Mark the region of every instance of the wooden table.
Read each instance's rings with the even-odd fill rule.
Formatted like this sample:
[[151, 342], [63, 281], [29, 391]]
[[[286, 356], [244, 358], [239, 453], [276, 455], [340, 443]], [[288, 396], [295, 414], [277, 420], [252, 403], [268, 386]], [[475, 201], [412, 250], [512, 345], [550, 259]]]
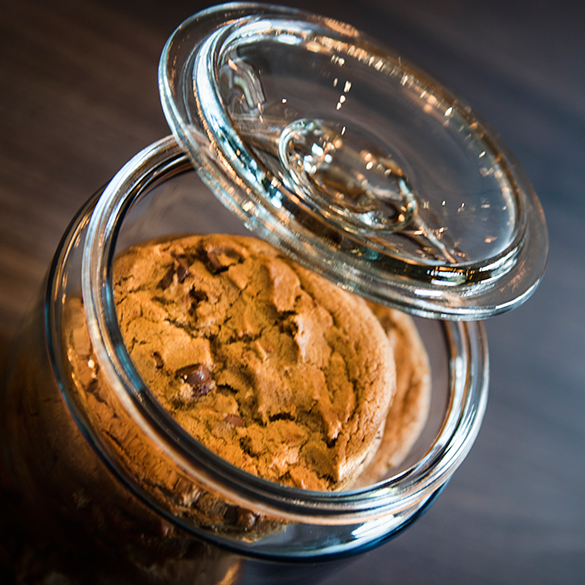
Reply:
[[[466, 99], [496, 129], [521, 162], [541, 198], [548, 221], [551, 244], [548, 271], [540, 289], [524, 307], [487, 323], [491, 355], [491, 394], [485, 422], [474, 449], [428, 514], [398, 539], [356, 560], [349, 568], [326, 583], [367, 585], [432, 583], [491, 584], [585, 583], [585, 196], [585, 4], [577, 0], [356, 0], [297, 0], [291, 4], [351, 22], [416, 61]], [[0, 357], [4, 356], [21, 317], [34, 296], [61, 235], [78, 207], [138, 150], [168, 133], [157, 95], [157, 61], [165, 39], [183, 19], [207, 4], [198, 0], [169, 2], [128, 0], [0, 0]]]

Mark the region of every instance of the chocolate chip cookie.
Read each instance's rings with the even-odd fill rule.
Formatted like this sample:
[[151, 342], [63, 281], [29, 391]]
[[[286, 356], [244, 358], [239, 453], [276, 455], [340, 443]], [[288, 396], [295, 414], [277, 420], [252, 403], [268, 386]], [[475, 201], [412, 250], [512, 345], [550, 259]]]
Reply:
[[130, 355], [147, 387], [182, 427], [205, 446], [229, 462], [249, 472], [272, 481], [311, 490], [335, 490], [351, 484], [376, 455], [396, 388], [395, 360], [391, 340], [366, 302], [294, 263], [267, 244], [255, 238], [216, 235], [186, 237], [136, 246], [123, 253], [114, 263], [114, 293], [121, 331]]

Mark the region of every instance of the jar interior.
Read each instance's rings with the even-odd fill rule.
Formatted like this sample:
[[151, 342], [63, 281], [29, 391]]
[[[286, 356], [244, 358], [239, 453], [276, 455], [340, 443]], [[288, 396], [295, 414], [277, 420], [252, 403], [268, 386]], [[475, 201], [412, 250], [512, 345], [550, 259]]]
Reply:
[[[85, 362], [93, 370], [86, 373], [104, 394], [96, 399], [84, 390], [76, 395], [65, 380], [62, 390], [83, 433], [123, 484], [166, 521], [182, 530], [256, 557], [321, 557], [359, 551], [394, 535], [417, 518], [433, 500], [470, 449], [480, 426], [487, 398], [487, 356], [483, 328], [478, 323], [449, 323], [420, 319], [416, 323], [430, 358], [432, 373], [432, 396], [429, 416], [421, 434], [405, 460], [374, 485], [335, 492], [306, 491], [269, 482], [231, 466], [188, 436], [150, 393], [125, 349], [117, 322], [112, 289], [112, 261], [131, 245], [188, 234], [226, 233], [247, 234], [238, 217], [222, 207], [189, 166], [173, 139], [165, 139], [139, 154], [113, 179], [97, 202], [91, 219], [86, 218], [66, 246], [64, 263], [77, 263], [82, 254], [82, 287], [85, 316], [95, 355]], [[58, 314], [67, 305], [68, 295], [77, 293], [58, 273], [54, 291]], [[203, 493], [210, 495], [217, 516], [210, 516], [192, 503]], [[148, 459], [148, 469], [140, 469], [134, 455], [138, 451]], [[87, 406], [91, 403], [108, 405], [113, 412], [102, 413]], [[239, 529], [251, 514], [253, 528]]]
[[[175, 174], [161, 183], [145, 190], [128, 211], [119, 229], [114, 256], [124, 252], [131, 246], [148, 242], [175, 238], [182, 235], [223, 234], [248, 236], [249, 232], [237, 217], [222, 205], [188, 164], [178, 167]], [[427, 419], [422, 432], [401, 463], [389, 471], [380, 481], [402, 473], [424, 457], [434, 443], [442, 428], [449, 403], [450, 388], [449, 353], [442, 322], [413, 317], [429, 357], [432, 381], [431, 402]]]

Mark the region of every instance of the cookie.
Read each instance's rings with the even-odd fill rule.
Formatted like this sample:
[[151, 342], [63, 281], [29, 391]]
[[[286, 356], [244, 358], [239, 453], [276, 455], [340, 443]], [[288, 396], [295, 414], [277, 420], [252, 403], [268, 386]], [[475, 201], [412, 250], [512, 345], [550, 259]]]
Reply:
[[366, 302], [295, 264], [258, 238], [212, 235], [187, 237], [132, 247], [115, 260], [113, 273], [114, 293], [121, 331], [131, 358], [145, 383], [171, 416], [199, 442], [237, 467], [271, 481], [311, 490], [336, 490], [349, 485], [376, 456], [396, 388], [394, 352], [388, 335]]
[[396, 366], [396, 392], [385, 422], [381, 443], [371, 462], [351, 487], [358, 488], [378, 482], [393, 468], [398, 467], [403, 461], [420, 435], [428, 416], [431, 394], [431, 378], [429, 361], [427, 353], [413, 321], [411, 317], [399, 311], [378, 305], [370, 304], [371, 309], [384, 328], [393, 348]]

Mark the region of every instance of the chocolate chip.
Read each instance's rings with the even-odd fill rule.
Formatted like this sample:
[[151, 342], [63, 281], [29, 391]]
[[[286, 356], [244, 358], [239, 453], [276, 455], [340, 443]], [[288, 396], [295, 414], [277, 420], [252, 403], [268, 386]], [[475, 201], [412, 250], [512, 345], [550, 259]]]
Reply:
[[173, 281], [173, 277], [175, 270], [174, 265], [170, 267], [169, 268], [162, 279], [159, 284], [159, 287], [163, 289], [164, 290], [169, 287], [172, 283]]
[[208, 381], [210, 382], [200, 384], [196, 386], [191, 386], [193, 397], [203, 396], [208, 394], [215, 387], [215, 383], [212, 381]]
[[212, 250], [207, 252], [207, 261], [208, 269], [214, 274], [220, 271], [224, 267], [221, 263], [218, 255]]
[[233, 414], [226, 414], [224, 417], [224, 421], [231, 425], [235, 427], [245, 427], [244, 423], [242, 419], [239, 415]]
[[230, 267], [230, 266], [241, 262], [243, 258], [241, 252], [226, 245], [221, 245], [216, 247], [209, 247], [205, 249], [207, 268], [214, 274]]
[[211, 378], [209, 369], [203, 364], [188, 366], [177, 371], [177, 375], [180, 379], [191, 387], [192, 395], [193, 397], [207, 395], [215, 386], [215, 382]]
[[154, 352], [153, 355], [155, 365], [156, 369], [160, 369], [163, 367], [164, 363], [162, 359], [162, 358], [158, 352]]
[[256, 522], [256, 516], [251, 512], [245, 509], [239, 508], [237, 515], [237, 522], [240, 527], [246, 530], [248, 530], [252, 528]]
[[183, 257], [177, 258], [178, 263], [177, 270], [176, 270], [179, 283], [183, 283], [186, 277], [189, 273], [189, 264], [187, 260]]
[[211, 381], [192, 388], [193, 396], [204, 396], [212, 391], [215, 387], [215, 383], [212, 379]]
[[210, 380], [210, 373], [205, 366], [199, 366], [197, 369], [183, 376], [184, 381], [188, 383], [193, 385], [200, 384], [206, 382]]
[[250, 530], [255, 524], [257, 520], [257, 516], [250, 511], [239, 507], [230, 505], [225, 508], [223, 520], [227, 524], [231, 526], [236, 526], [241, 529], [246, 530]]

